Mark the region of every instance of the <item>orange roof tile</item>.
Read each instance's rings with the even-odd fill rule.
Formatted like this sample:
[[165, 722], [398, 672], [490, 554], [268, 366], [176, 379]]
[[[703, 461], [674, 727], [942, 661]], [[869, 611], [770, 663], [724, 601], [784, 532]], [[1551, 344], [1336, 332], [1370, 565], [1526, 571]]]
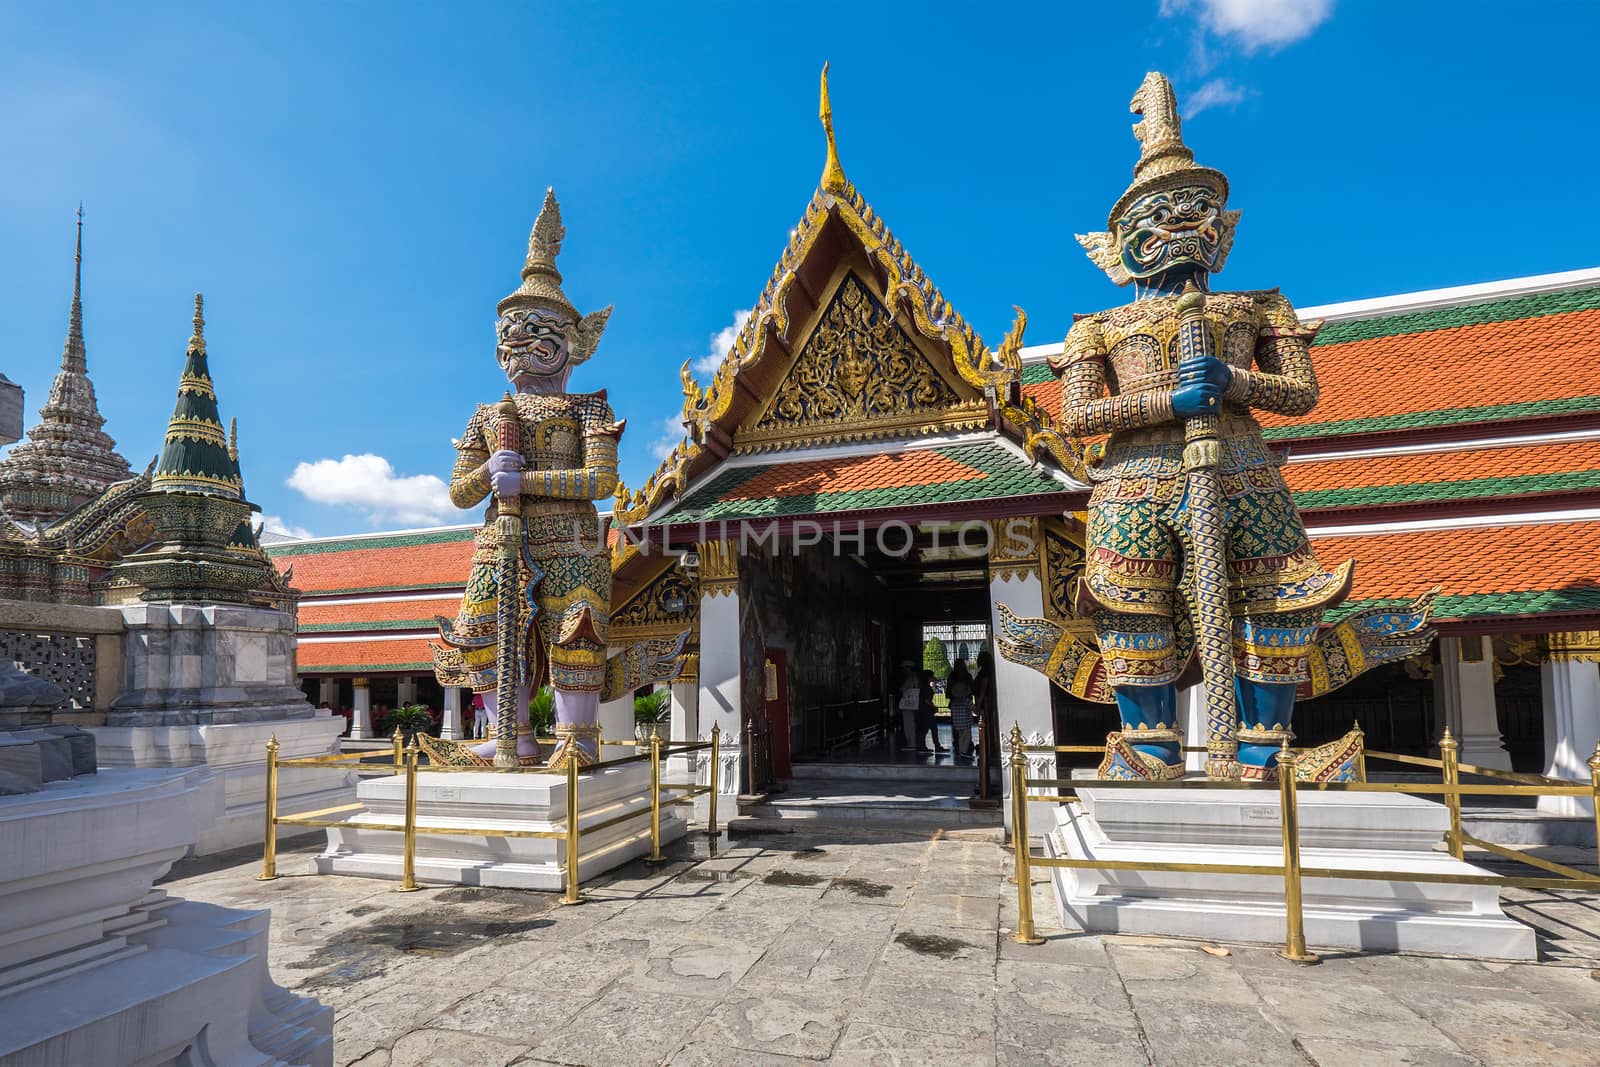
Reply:
[[1322, 395], [1316, 410], [1298, 420], [1263, 412], [1259, 419], [1267, 428], [1296, 422], [1325, 423], [1384, 416], [1600, 395], [1600, 310], [1584, 310], [1529, 318], [1485, 323], [1316, 346], [1313, 353]]
[[722, 501], [765, 499], [771, 497], [787, 497], [820, 492], [836, 493], [983, 480], [986, 473], [936, 450], [918, 449], [883, 454], [783, 464], [770, 467], [721, 496]]
[[281, 572], [293, 566], [292, 586], [306, 593], [374, 591], [464, 586], [473, 550], [472, 530], [419, 535], [397, 535], [391, 538], [356, 539], [281, 546], [268, 550]]
[[449, 599], [407, 600], [387, 600], [353, 604], [328, 604], [311, 601], [301, 603], [298, 614], [300, 633], [355, 629], [411, 629], [428, 627], [435, 616], [453, 617], [459, 606], [459, 596]]
[[299, 642], [297, 649], [297, 664], [300, 672], [357, 673], [364, 671], [408, 670], [419, 671], [431, 670], [432, 655], [427, 638], [419, 637], [412, 639], [324, 642]]
[[1440, 618], [1569, 611], [1600, 613], [1600, 522], [1570, 522], [1474, 528], [1315, 537], [1312, 542], [1325, 568], [1352, 557], [1357, 560], [1351, 603], [1412, 597], [1436, 585], [1441, 586]]

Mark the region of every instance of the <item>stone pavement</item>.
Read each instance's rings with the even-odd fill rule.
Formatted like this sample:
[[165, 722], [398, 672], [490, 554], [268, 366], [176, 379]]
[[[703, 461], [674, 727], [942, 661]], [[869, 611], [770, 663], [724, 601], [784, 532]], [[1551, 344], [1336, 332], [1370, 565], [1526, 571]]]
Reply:
[[1157, 939], [1071, 934], [1049, 928], [1054, 903], [1041, 877], [1034, 903], [1047, 944], [1028, 948], [1007, 940], [1016, 910], [1007, 852], [982, 834], [882, 834], [809, 826], [790, 832], [759, 830], [723, 838], [714, 856], [699, 836], [656, 871], [637, 862], [585, 888], [589, 903], [564, 909], [548, 894], [452, 887], [399, 895], [386, 881], [311, 875], [312, 838], [280, 852], [280, 880], [257, 883], [259, 856], [238, 853], [181, 863], [162, 888], [192, 898], [235, 907], [272, 908], [271, 969], [280, 984], [336, 1007], [336, 1063], [378, 1067], [565, 1064], [991, 1064], [1256, 1064], [1595, 1065], [1600, 1053], [1600, 900], [1567, 893], [1518, 893], [1514, 913], [1540, 927], [1553, 962], [1531, 965], [1406, 956], [1333, 955], [1314, 968], [1286, 964], [1265, 947], [1213, 946]]

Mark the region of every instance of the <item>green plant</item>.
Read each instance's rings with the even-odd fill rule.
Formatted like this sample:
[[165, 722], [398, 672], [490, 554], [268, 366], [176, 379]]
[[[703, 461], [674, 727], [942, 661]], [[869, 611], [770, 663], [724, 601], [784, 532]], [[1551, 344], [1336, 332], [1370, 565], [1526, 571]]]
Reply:
[[925, 645], [923, 657], [923, 668], [933, 671], [936, 680], [942, 680], [946, 678], [952, 668], [943, 642], [936, 638], [929, 638]]
[[634, 710], [636, 723], [657, 723], [667, 720], [670, 715], [670, 690], [661, 689], [644, 696], [635, 697]]
[[531, 726], [536, 736], [549, 737], [553, 731], [554, 717], [554, 694], [551, 686], [542, 686], [529, 700], [529, 715]]
[[387, 723], [393, 730], [408, 733], [427, 730], [432, 725], [432, 712], [427, 706], [420, 704], [412, 704], [395, 708], [387, 715]]

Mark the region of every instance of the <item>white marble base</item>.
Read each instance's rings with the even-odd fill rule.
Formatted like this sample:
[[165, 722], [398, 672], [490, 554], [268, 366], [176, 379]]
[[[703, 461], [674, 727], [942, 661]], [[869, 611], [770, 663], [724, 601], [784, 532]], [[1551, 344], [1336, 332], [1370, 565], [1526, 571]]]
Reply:
[[[1206, 791], [1167, 789], [1081, 789], [1081, 802], [1056, 808], [1056, 825], [1045, 835], [1046, 854], [1079, 859], [1275, 866], [1281, 863], [1280, 811], [1277, 791]], [[1456, 954], [1499, 959], [1537, 959], [1535, 932], [1501, 913], [1497, 888], [1406, 881], [1403, 877], [1391, 881], [1307, 878], [1303, 882], [1305, 934], [1310, 946]], [[1282, 944], [1285, 934], [1282, 877], [1193, 873], [1051, 869], [1063, 925], [1086, 930]], [[1402, 794], [1300, 792], [1301, 866], [1310, 868], [1359, 869], [1426, 874], [1486, 874], [1436, 848], [1449, 824], [1441, 804]]]
[[[488, 772], [422, 772], [418, 781], [418, 829], [414, 874], [418, 881], [562, 891], [565, 886], [565, 843], [557, 839], [427, 835], [428, 826], [561, 831], [566, 825], [565, 776], [548, 774], [500, 774]], [[650, 852], [649, 767], [643, 762], [584, 774], [580, 780], [580, 882]], [[318, 873], [400, 878], [402, 863], [402, 833], [391, 831], [329, 828], [327, 850], [316, 860]], [[401, 775], [363, 780], [356, 793], [366, 809], [350, 817], [357, 821], [403, 826], [404, 780]], [[662, 809], [662, 843], [678, 839], [687, 832], [682, 806]], [[590, 833], [582, 829], [629, 811], [646, 812], [638, 818]]]
[[95, 776], [50, 784], [37, 793], [0, 799], [0, 996], [0, 1067], [93, 1064], [329, 1065], [332, 1061], [332, 1010], [272, 984], [267, 969], [268, 912], [232, 910], [169, 897], [151, 885], [188, 851], [201, 826], [210, 823], [223, 801], [220, 777], [206, 767], [156, 770], [105, 769]]
[[[195, 855], [207, 855], [247, 845], [260, 846], [263, 842], [265, 790], [265, 747], [270, 737], [278, 737], [280, 760], [338, 753], [343, 718], [321, 709], [314, 717], [220, 724], [93, 727], [101, 767], [167, 768], [203, 765], [219, 772], [226, 803], [214, 822], [202, 828], [194, 847]], [[279, 813], [290, 814], [350, 803], [355, 799], [355, 774], [327, 769], [286, 767], [279, 771]], [[294, 827], [284, 827], [280, 838], [294, 835]]]

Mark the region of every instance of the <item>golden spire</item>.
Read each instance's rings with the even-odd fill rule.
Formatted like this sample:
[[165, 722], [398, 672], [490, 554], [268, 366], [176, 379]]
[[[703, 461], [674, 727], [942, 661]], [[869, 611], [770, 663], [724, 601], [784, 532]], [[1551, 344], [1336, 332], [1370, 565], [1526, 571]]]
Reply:
[[829, 64], [825, 62], [821, 75], [819, 118], [825, 130], [827, 145], [827, 158], [821, 181], [821, 187], [824, 191], [835, 194], [843, 193], [848, 183], [838, 157], [833, 126], [828, 81]]
[[188, 345], [189, 350], [204, 354], [206, 350], [203, 335], [204, 320], [203, 315], [203, 295], [197, 292], [194, 299], [193, 332]]

